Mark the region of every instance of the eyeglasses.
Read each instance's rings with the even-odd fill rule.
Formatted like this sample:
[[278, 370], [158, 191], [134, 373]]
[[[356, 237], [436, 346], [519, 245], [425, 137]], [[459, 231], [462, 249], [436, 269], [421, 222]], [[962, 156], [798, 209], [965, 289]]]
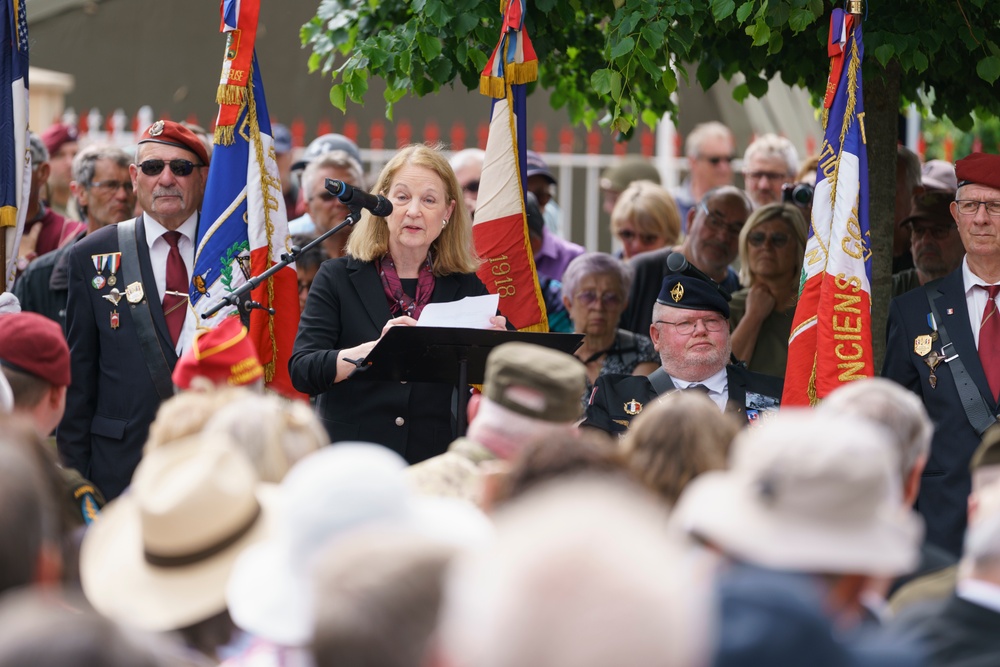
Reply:
[[974, 216], [979, 212], [980, 205], [985, 206], [987, 214], [992, 217], [1000, 217], [1000, 201], [957, 200], [956, 202], [959, 213], [965, 216]]
[[694, 320], [687, 320], [679, 322], [671, 322], [656, 320], [655, 324], [665, 324], [673, 326], [678, 334], [683, 335], [690, 335], [694, 333], [697, 323], [701, 322], [707, 331], [712, 332], [719, 332], [727, 325], [727, 321], [719, 317], [708, 316]]
[[788, 178], [787, 174], [771, 172], [746, 172], [744, 175], [746, 180], [753, 181], [757, 181], [761, 179], [765, 179], [770, 182], [774, 182]]
[[616, 234], [623, 242], [630, 243], [637, 239], [644, 245], [651, 245], [661, 238], [659, 235], [653, 234], [645, 234], [633, 231], [633, 230], [626, 229], [617, 231]]
[[206, 165], [200, 164], [196, 164], [188, 160], [182, 159], [174, 159], [167, 162], [161, 159], [148, 159], [137, 165], [144, 175], [149, 176], [158, 176], [168, 164], [171, 171], [175, 176], [187, 176], [191, 174], [195, 167], [201, 167]]
[[717, 232], [724, 231], [730, 236], [737, 237], [744, 226], [745, 221], [733, 222], [726, 222], [716, 213], [711, 212], [704, 203], [698, 207], [705, 215], [705, 221], [709, 228]]
[[471, 194], [477, 194], [480, 186], [480, 180], [474, 180], [462, 186], [462, 190]]
[[577, 294], [574, 298], [574, 302], [578, 302], [587, 307], [593, 307], [599, 300], [605, 308], [613, 308], [623, 304], [623, 295], [613, 292], [605, 292], [599, 296], [595, 291], [589, 290]]
[[778, 232], [768, 234], [761, 232], [752, 232], [747, 237], [748, 244], [754, 247], [760, 247], [769, 241], [774, 248], [779, 249], [784, 247], [790, 239], [788, 233]]
[[713, 166], [717, 166], [721, 163], [731, 164], [735, 157], [730, 155], [723, 156], [699, 156], [700, 158], [708, 162]]
[[102, 192], [106, 194], [112, 194], [117, 192], [119, 188], [124, 188], [126, 194], [129, 195], [133, 192], [133, 185], [131, 181], [107, 180], [103, 181], [96, 181], [89, 183], [90, 189]]
[[911, 225], [911, 235], [915, 238], [919, 238], [928, 235], [937, 240], [945, 240], [953, 230], [958, 229], [954, 226], [936, 225]]

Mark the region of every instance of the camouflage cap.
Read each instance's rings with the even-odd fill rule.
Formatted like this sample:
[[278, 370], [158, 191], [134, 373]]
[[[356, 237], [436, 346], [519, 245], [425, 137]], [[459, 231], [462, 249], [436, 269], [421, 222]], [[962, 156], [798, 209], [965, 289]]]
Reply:
[[623, 192], [630, 183], [639, 180], [648, 180], [661, 184], [661, 179], [658, 169], [650, 160], [640, 155], [625, 155], [614, 164], [609, 167], [600, 175], [600, 188], [617, 192]]
[[980, 444], [976, 450], [970, 462], [970, 470], [975, 471], [983, 467], [996, 465], [1000, 465], [1000, 425], [993, 425], [985, 431]]
[[513, 342], [501, 345], [494, 349], [487, 358], [484, 385], [484, 395], [493, 402], [521, 415], [547, 422], [565, 423], [577, 420], [581, 416], [582, 400], [586, 385], [585, 368], [581, 362], [571, 355], [529, 343]]

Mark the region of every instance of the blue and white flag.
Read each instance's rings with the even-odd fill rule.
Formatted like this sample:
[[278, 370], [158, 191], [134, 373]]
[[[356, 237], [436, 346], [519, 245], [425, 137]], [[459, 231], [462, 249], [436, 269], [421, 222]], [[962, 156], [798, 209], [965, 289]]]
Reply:
[[0, 161], [0, 240], [3, 244], [4, 276], [3, 290], [11, 290], [16, 275], [18, 251], [26, 214], [31, 178], [30, 155], [28, 149], [28, 34], [24, 0], [2, 0], [4, 9], [3, 21], [0, 30], [6, 49], [0, 63], [0, 139], [4, 147]]

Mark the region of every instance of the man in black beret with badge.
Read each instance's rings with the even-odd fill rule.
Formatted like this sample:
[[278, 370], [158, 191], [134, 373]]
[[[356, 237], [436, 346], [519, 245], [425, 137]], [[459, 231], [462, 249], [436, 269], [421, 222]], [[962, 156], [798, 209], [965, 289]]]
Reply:
[[66, 327], [71, 356], [72, 382], [67, 393], [66, 413], [57, 431], [57, 443], [62, 462], [93, 481], [110, 501], [129, 484], [160, 402], [173, 394], [171, 374], [180, 352], [190, 346], [195, 330], [195, 316], [187, 304], [200, 208], [207, 178], [208, 152], [201, 140], [182, 124], [160, 120], [143, 132], [129, 173], [142, 213], [138, 218], [98, 229], [76, 243], [70, 253]]
[[665, 277], [652, 313], [650, 336], [661, 359], [661, 367], [647, 377], [609, 374], [599, 377], [590, 398], [584, 425], [614, 433], [623, 433], [647, 403], [673, 390], [693, 390], [705, 392], [720, 408], [743, 416], [747, 421], [754, 421], [764, 413], [779, 407], [782, 388], [782, 379], [751, 372], [738, 365], [730, 364], [731, 354], [729, 318], [729, 305], [717, 285], [685, 274], [673, 274]]
[[891, 302], [888, 321], [886, 354], [882, 374], [919, 395], [935, 427], [929, 459], [923, 473], [916, 509], [926, 518], [926, 540], [958, 556], [962, 550], [970, 488], [969, 464], [984, 432], [997, 421], [1000, 386], [1000, 318], [997, 313], [997, 297], [1000, 292], [1000, 156], [975, 152], [955, 163], [958, 189], [949, 207], [966, 253], [959, 266], [945, 276], [906, 293]]

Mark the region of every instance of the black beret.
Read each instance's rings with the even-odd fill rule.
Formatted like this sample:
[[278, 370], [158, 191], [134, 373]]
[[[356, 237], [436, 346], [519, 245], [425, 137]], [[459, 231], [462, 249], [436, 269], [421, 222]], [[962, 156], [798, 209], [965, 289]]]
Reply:
[[670, 274], [665, 277], [656, 302], [666, 306], [687, 309], [696, 310], [717, 311], [727, 319], [730, 315], [729, 305], [716, 286], [701, 279], [682, 274]]

